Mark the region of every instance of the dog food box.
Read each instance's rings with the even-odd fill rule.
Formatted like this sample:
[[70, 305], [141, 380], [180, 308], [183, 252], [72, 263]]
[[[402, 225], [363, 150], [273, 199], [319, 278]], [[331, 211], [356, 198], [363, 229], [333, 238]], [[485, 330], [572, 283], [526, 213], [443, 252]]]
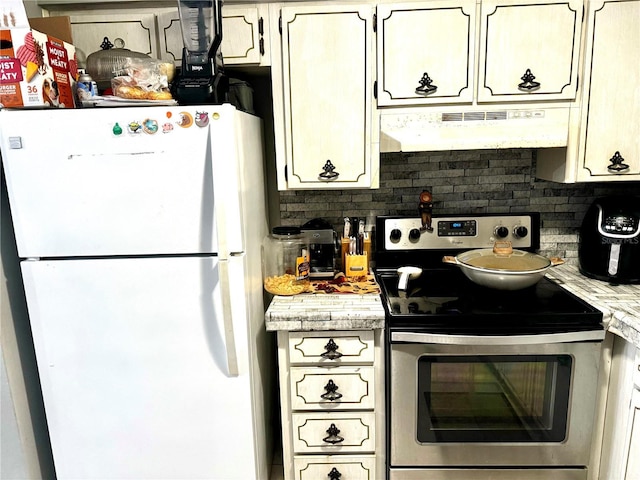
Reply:
[[74, 46], [68, 43], [31, 28], [0, 29], [0, 107], [12, 108], [31, 107], [74, 108], [75, 81], [77, 77], [77, 62]]

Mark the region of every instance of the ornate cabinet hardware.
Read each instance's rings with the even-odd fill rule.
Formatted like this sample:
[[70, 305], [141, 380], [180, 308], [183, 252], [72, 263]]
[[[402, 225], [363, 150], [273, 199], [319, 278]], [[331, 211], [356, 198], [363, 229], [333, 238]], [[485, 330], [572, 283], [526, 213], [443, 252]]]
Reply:
[[334, 383], [332, 379], [330, 379], [324, 388], [326, 393], [320, 395], [322, 399], [333, 401], [338, 400], [342, 398], [342, 394], [338, 393], [337, 391], [339, 387]]
[[530, 69], [527, 69], [525, 73], [520, 79], [524, 81], [518, 85], [519, 90], [530, 91], [536, 90], [540, 87], [540, 83], [535, 81], [535, 77], [532, 73]]
[[335, 171], [335, 167], [330, 160], [327, 160], [325, 164], [322, 169], [323, 170], [319, 175], [319, 179], [325, 181], [330, 181], [334, 180], [339, 176], [339, 172]]
[[611, 162], [611, 165], [607, 166], [607, 169], [612, 172], [622, 172], [629, 169], [629, 165], [624, 163], [624, 159], [621, 155], [619, 151], [616, 151], [614, 155], [608, 160]]
[[419, 95], [429, 95], [437, 91], [437, 86], [432, 84], [432, 80], [429, 76], [427, 72], [424, 72], [423, 76], [419, 82], [420, 85], [416, 88], [415, 93]]
[[343, 437], [339, 436], [340, 431], [333, 422], [330, 426], [325, 432], [329, 435], [323, 439], [323, 441], [331, 444], [335, 444], [340, 443], [344, 441]]
[[343, 356], [343, 354], [337, 351], [339, 347], [332, 338], [331, 338], [325, 346], [325, 352], [321, 353], [321, 357], [331, 360], [337, 359]]
[[332, 469], [327, 476], [328, 476], [330, 480], [338, 480], [341, 478], [342, 474], [334, 467]]

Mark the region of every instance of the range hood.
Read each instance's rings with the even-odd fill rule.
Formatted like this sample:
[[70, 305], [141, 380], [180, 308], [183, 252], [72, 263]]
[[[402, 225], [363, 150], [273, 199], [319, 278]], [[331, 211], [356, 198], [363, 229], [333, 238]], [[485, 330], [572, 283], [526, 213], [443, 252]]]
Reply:
[[509, 108], [481, 107], [453, 108], [443, 109], [427, 107], [417, 110], [380, 112], [380, 152], [404, 152], [512, 148], [542, 148], [567, 146], [571, 108], [567, 106], [545, 108]]

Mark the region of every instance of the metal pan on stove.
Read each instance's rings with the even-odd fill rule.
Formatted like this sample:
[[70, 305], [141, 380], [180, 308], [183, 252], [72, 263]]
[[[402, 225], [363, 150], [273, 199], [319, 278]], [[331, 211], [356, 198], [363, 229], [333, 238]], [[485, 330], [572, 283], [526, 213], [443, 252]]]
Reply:
[[563, 264], [564, 260], [557, 257], [548, 258], [534, 253], [513, 249], [510, 241], [495, 242], [494, 248], [477, 249], [464, 252], [456, 256], [444, 256], [442, 262], [459, 266], [466, 277], [476, 284], [490, 288], [502, 290], [520, 290], [534, 285], [542, 279], [549, 268]]

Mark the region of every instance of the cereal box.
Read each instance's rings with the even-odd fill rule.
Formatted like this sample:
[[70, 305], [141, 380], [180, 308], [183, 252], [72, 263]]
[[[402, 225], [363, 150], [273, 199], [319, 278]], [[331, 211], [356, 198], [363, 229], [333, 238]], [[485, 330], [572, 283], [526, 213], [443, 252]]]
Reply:
[[37, 107], [74, 108], [75, 80], [77, 76], [77, 64], [74, 46], [61, 40], [28, 27], [16, 28], [4, 28], [0, 28], [0, 107]]

